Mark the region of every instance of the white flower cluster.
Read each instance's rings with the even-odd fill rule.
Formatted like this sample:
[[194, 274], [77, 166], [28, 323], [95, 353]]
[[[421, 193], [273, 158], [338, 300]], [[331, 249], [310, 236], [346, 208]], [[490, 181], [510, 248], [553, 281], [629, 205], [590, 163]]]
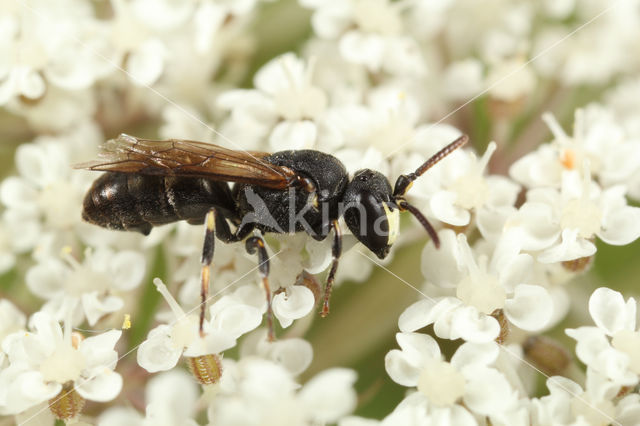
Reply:
[[[605, 245], [626, 246], [640, 238], [640, 62], [632, 53], [640, 51], [640, 0], [300, 0], [296, 1], [222, 0], [110, 0], [7, 0], [0, 5], [0, 143], [16, 149], [12, 159], [0, 158], [0, 414], [20, 424], [53, 424], [54, 419], [98, 425], [340, 425], [640, 425], [640, 330], [636, 299], [624, 297], [614, 280], [585, 274]], [[409, 284], [421, 298], [398, 315], [376, 311], [380, 324], [398, 321], [397, 344], [372, 371], [364, 352], [348, 359], [320, 357], [356, 340], [337, 326], [328, 348], [316, 346], [316, 318], [327, 270], [332, 263], [332, 237], [318, 242], [306, 234], [264, 235], [269, 261], [270, 301], [277, 328], [277, 341], [269, 341], [266, 317], [271, 315], [256, 260], [241, 244], [215, 244], [207, 309], [200, 319], [202, 228], [182, 222], [154, 228], [148, 237], [103, 229], [82, 221], [83, 197], [98, 174], [72, 167], [96, 157], [103, 140], [123, 132], [159, 139], [195, 139], [253, 152], [313, 149], [335, 155], [351, 175], [364, 167], [381, 172], [392, 184], [465, 132], [476, 148], [456, 150], [414, 182], [404, 198], [425, 216], [404, 220], [393, 250], [384, 262], [373, 261], [341, 218], [342, 250], [335, 284], [367, 281], [376, 267], [381, 276], [399, 253], [421, 244], [420, 264], [411, 267], [423, 281]], [[355, 390], [359, 372], [377, 379], [386, 395], [373, 397], [374, 389]], [[305, 34], [295, 53], [277, 43]], [[366, 407], [378, 400], [388, 410], [374, 419]], [[426, 242], [424, 218], [434, 224], [438, 240]], [[565, 344], [547, 337], [568, 325]], [[537, 384], [535, 370], [546, 376], [546, 389]], [[574, 341], [577, 361], [564, 346]], [[84, 413], [85, 400], [97, 402]], [[187, 364], [191, 376], [176, 366]]]

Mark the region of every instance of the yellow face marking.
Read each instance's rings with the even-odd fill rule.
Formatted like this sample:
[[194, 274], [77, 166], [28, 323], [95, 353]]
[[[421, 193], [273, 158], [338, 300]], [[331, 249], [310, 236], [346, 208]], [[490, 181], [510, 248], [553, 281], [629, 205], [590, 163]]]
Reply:
[[390, 245], [394, 244], [399, 232], [399, 209], [395, 209], [391, 210], [387, 203], [383, 203], [383, 207], [385, 211], [389, 229], [388, 239], [387, 244]]

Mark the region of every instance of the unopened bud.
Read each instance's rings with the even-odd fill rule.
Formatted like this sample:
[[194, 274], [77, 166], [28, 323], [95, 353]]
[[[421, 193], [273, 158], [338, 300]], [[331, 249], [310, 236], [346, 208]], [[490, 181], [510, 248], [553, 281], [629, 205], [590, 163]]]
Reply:
[[56, 418], [65, 421], [65, 422], [74, 418], [82, 411], [86, 400], [76, 392], [73, 386], [73, 382], [70, 381], [64, 385], [60, 393], [49, 401], [49, 408]]
[[569, 261], [565, 261], [561, 262], [562, 266], [566, 269], [572, 272], [582, 272], [588, 270], [593, 261], [594, 256], [586, 256], [588, 257], [583, 257]]
[[192, 374], [200, 384], [207, 385], [218, 383], [222, 374], [222, 369], [221, 360], [219, 356], [215, 354], [209, 354], [195, 357], [187, 357], [186, 359]]
[[496, 318], [500, 326], [500, 332], [497, 338], [495, 339], [498, 344], [503, 344], [508, 336], [510, 331], [509, 322], [504, 313], [503, 309], [497, 309], [490, 315], [495, 318]]
[[537, 336], [531, 336], [523, 345], [525, 356], [531, 360], [533, 364], [549, 376], [561, 375], [565, 373], [571, 362], [571, 356], [567, 350], [557, 342], [547, 337]]

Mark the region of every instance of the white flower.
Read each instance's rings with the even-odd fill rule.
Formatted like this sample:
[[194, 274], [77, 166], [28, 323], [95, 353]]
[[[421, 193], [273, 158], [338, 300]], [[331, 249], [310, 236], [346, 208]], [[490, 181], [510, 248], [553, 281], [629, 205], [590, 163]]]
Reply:
[[337, 0], [330, 1], [300, 0], [303, 6], [315, 9], [312, 22], [315, 31], [321, 38], [337, 39], [340, 52], [347, 61], [363, 65], [375, 72], [383, 70], [396, 75], [419, 75], [425, 73], [425, 64], [418, 45], [415, 39], [405, 34], [405, 15], [410, 16], [412, 5], [391, 2], [387, 0], [376, 0], [372, 1], [356, 0], [343, 1]]
[[412, 187], [408, 195], [419, 200], [427, 200], [424, 211], [431, 217], [455, 226], [468, 226], [471, 222], [472, 213], [476, 213], [477, 225], [486, 238], [497, 238], [501, 233], [504, 220], [515, 211], [514, 205], [520, 189], [518, 185], [506, 178], [496, 175], [486, 176], [485, 171], [492, 155], [496, 149], [496, 145], [493, 141], [487, 148], [484, 155], [479, 159], [470, 151], [458, 150], [455, 159], [445, 162], [423, 179], [438, 182], [438, 187], [429, 187], [425, 184], [415, 184], [416, 188]]
[[0, 105], [4, 105], [20, 96], [33, 100], [42, 98], [50, 88], [52, 84], [66, 90], [77, 90], [90, 87], [97, 79], [105, 76], [111, 69], [94, 53], [104, 47], [105, 41], [103, 26], [94, 17], [93, 9], [86, 2], [77, 0], [66, 0], [54, 3], [22, 4], [8, 10], [3, 10], [0, 26], [0, 51], [4, 60], [0, 70]]
[[185, 313], [168, 291], [166, 285], [156, 277], [154, 284], [165, 299], [173, 312], [175, 319], [171, 324], [162, 324], [152, 329], [147, 338], [138, 349], [137, 357], [139, 365], [150, 372], [154, 372], [171, 369], [176, 365], [181, 355], [188, 357], [195, 357], [212, 354], [218, 354], [234, 346], [238, 337], [258, 326], [262, 319], [262, 313], [258, 308], [246, 304], [232, 296], [225, 296], [209, 307], [211, 317], [203, 323], [204, 336], [199, 334], [199, 311], [195, 310]]
[[564, 171], [582, 171], [585, 160], [589, 161], [591, 172], [602, 186], [627, 185], [633, 175], [640, 172], [640, 140], [628, 136], [609, 109], [597, 104], [592, 104], [585, 108], [576, 110], [575, 114], [573, 136], [567, 135], [553, 115], [548, 113], [542, 116], [555, 138], [550, 143], [542, 145], [535, 151], [526, 155], [514, 163], [510, 169], [510, 175], [517, 181], [530, 188], [545, 186], [561, 187]]
[[77, 123], [73, 130], [58, 137], [40, 136], [32, 143], [19, 145], [15, 157], [19, 176], [11, 176], [2, 181], [0, 188], [0, 201], [7, 208], [3, 217], [12, 239], [12, 245], [16, 251], [26, 251], [40, 244], [40, 254], [44, 255], [48, 248], [46, 241], [53, 239], [56, 251], [66, 245], [78, 245], [73, 231], [82, 229], [80, 213], [83, 193], [86, 188], [90, 175], [86, 172], [72, 170], [71, 165], [74, 161], [86, 160], [94, 151], [98, 141], [101, 137], [97, 126], [92, 122]]
[[267, 330], [259, 330], [247, 336], [240, 348], [240, 357], [243, 358], [256, 355], [262, 358], [270, 360], [281, 365], [289, 371], [292, 375], [297, 376], [306, 370], [311, 364], [313, 356], [313, 348], [309, 342], [300, 338], [292, 338], [278, 339], [272, 342], [268, 341], [267, 336]]
[[122, 387], [122, 377], [113, 371], [118, 358], [117, 352], [113, 349], [121, 334], [121, 330], [113, 330], [78, 341], [77, 337], [72, 336], [70, 323], [66, 320], [64, 332], [56, 320], [44, 313], [38, 312], [30, 319], [34, 332], [20, 332], [4, 340], [4, 349], [9, 359], [9, 366], [0, 373], [0, 407], [8, 414], [17, 414], [35, 405], [53, 398], [60, 393], [67, 382], [72, 382], [74, 390], [83, 398], [100, 402], [110, 401], [118, 395]]
[[637, 305], [635, 299], [630, 298], [625, 302], [621, 293], [607, 288], [603, 287], [594, 291], [589, 300], [589, 311], [597, 327], [585, 326], [574, 329], [567, 329], [566, 333], [577, 341], [576, 350], [577, 357], [590, 368], [616, 383], [625, 386], [633, 386], [638, 383], [640, 375], [640, 331], [637, 324]]
[[90, 325], [94, 325], [104, 315], [119, 311], [124, 305], [121, 294], [132, 290], [138, 286], [144, 277], [146, 260], [142, 254], [134, 251], [115, 252], [106, 248], [99, 248], [94, 251], [86, 249], [84, 263], [80, 263], [68, 252], [63, 253], [64, 262], [60, 259], [47, 257], [28, 270], [25, 279], [30, 290], [37, 296], [49, 300], [42, 309], [60, 321], [65, 315], [64, 308], [70, 300], [79, 301], [74, 317], [74, 324], [78, 324], [86, 318]]
[[[629, 416], [638, 412], [637, 399], [632, 394], [618, 401], [618, 407], [613, 401], [620, 390], [620, 386], [607, 380], [602, 376], [588, 367], [586, 383], [584, 389], [579, 385], [566, 377], [555, 376], [548, 379], [547, 384], [550, 394], [538, 399], [532, 399], [532, 425], [541, 426], [552, 424], [557, 425], [573, 425], [582, 424], [586, 425], [633, 424], [637, 422], [637, 418]], [[622, 420], [633, 419], [630, 423]]]
[[467, 59], [451, 63], [444, 71], [443, 82], [445, 95], [452, 100], [466, 100], [480, 93], [483, 88], [483, 67], [481, 62], [476, 59], [468, 58]]
[[146, 413], [145, 418], [133, 408], [117, 407], [110, 408], [102, 413], [97, 422], [97, 426], [115, 426], [125, 424], [133, 426], [149, 426], [153, 425], [166, 426], [180, 425], [185, 426], [196, 426], [197, 422], [192, 418], [195, 413], [196, 404], [199, 392], [198, 387], [191, 376], [181, 370], [174, 370], [161, 373], [151, 378], [147, 384], [145, 391]]
[[[442, 245], [437, 251], [430, 242], [424, 249], [422, 265], [424, 275], [432, 283], [443, 288], [455, 288], [456, 296], [422, 300], [407, 308], [399, 318], [400, 331], [414, 331], [433, 322], [436, 335], [449, 339], [461, 338], [473, 342], [486, 342], [497, 338], [500, 331], [499, 323], [491, 314], [498, 309], [502, 309], [510, 322], [522, 329], [530, 331], [538, 331], [544, 328], [552, 317], [553, 305], [550, 294], [543, 286], [527, 284], [533, 260], [529, 255], [519, 253], [519, 244], [506, 236], [500, 241], [491, 258], [484, 254], [477, 255], [477, 260], [464, 235], [459, 235], [456, 242], [454, 231], [444, 230], [439, 233]], [[443, 259], [449, 258], [448, 263], [443, 263]]]
[[326, 94], [312, 83], [313, 61], [306, 62], [289, 53], [274, 59], [262, 67], [256, 74], [254, 78], [255, 89], [248, 90], [238, 89], [226, 92], [218, 98], [218, 105], [224, 109], [231, 110], [231, 117], [221, 131], [232, 139], [241, 141], [248, 148], [256, 148], [260, 140], [268, 138], [270, 151], [309, 148], [314, 147], [319, 132], [317, 124], [322, 117], [328, 102]]
[[163, 4], [164, 7], [144, 8], [144, 1], [129, 3], [122, 0], [111, 0], [114, 13], [114, 19], [110, 21], [111, 27], [111, 41], [113, 50], [114, 62], [121, 64], [126, 57], [124, 68], [134, 84], [144, 86], [153, 85], [163, 72], [165, 61], [166, 47], [163, 42], [153, 29], [154, 18], [149, 16], [149, 10], [153, 11], [158, 19], [167, 21], [174, 20], [174, 25], [187, 18], [184, 14], [185, 5], [187, 10], [193, 6], [186, 4], [181, 7], [179, 3]]
[[435, 340], [428, 335], [416, 333], [398, 333], [396, 337], [402, 350], [395, 349], [389, 352], [385, 359], [386, 370], [392, 379], [402, 385], [417, 388], [418, 393], [426, 400], [426, 408], [431, 416], [451, 419], [458, 418], [465, 423], [451, 423], [454, 424], [474, 424], [473, 414], [492, 417], [497, 416], [514, 408], [517, 404], [517, 394], [502, 373], [491, 366], [496, 360], [499, 354], [499, 346], [494, 343], [477, 344], [467, 343], [460, 346], [449, 362], [443, 361], [439, 348]]
[[489, 88], [489, 94], [494, 98], [506, 102], [515, 102], [528, 96], [535, 90], [536, 84], [536, 78], [532, 68], [521, 60], [513, 59], [502, 61], [493, 65], [489, 71], [486, 84]]
[[208, 412], [210, 422], [221, 426], [238, 424], [249, 425], [289, 425], [334, 423], [354, 409], [356, 402], [356, 394], [353, 388], [356, 376], [352, 370], [335, 368], [319, 373], [302, 387], [295, 382], [290, 372], [278, 364], [254, 357], [246, 357], [237, 362], [225, 359], [223, 363], [225, 373], [221, 380], [218, 392], [211, 403]]
[[592, 255], [597, 251], [593, 241], [596, 236], [608, 244], [619, 245], [629, 244], [640, 236], [640, 208], [629, 206], [625, 197], [626, 188], [621, 185], [614, 186], [601, 190], [598, 184], [591, 180], [588, 163], [585, 163], [583, 174], [576, 171], [563, 171], [562, 176], [562, 186], [560, 191], [552, 188], [537, 188], [527, 191], [527, 200], [516, 213], [507, 219], [505, 227], [521, 241], [523, 250], [541, 250], [536, 259], [546, 263], [571, 260]]

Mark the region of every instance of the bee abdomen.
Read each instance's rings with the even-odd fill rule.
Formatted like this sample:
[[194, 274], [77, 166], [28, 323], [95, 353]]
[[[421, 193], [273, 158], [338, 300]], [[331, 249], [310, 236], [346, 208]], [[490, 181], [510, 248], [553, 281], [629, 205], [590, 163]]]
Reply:
[[140, 177], [121, 173], [105, 173], [95, 181], [85, 197], [83, 204], [82, 218], [86, 221], [109, 229], [135, 231], [140, 232], [146, 235], [151, 231], [152, 225], [141, 216], [139, 206], [140, 201], [129, 192], [128, 185], [128, 180]]
[[186, 178], [140, 175], [108, 172], [96, 180], [84, 199], [82, 218], [89, 222], [110, 229], [142, 232], [145, 236], [150, 232], [152, 227], [181, 220], [192, 222], [201, 222], [209, 209], [216, 207], [222, 208], [227, 215], [233, 212], [232, 201], [227, 183], [215, 182], [199, 178]]

